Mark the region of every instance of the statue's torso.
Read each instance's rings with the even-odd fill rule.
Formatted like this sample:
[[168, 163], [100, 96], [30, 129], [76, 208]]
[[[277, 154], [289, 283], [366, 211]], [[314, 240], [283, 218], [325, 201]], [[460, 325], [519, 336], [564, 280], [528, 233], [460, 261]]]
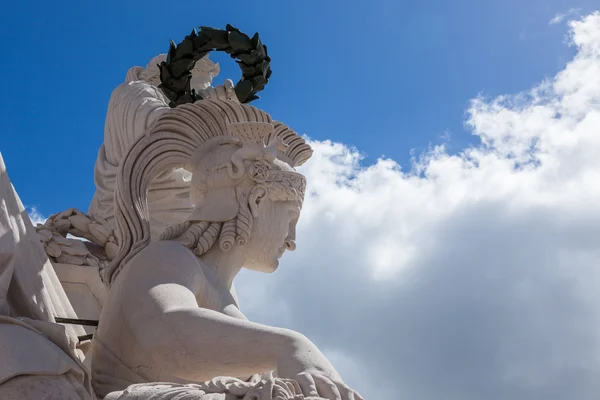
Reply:
[[[136, 279], [123, 275], [114, 283], [107, 302], [104, 306], [100, 320], [100, 324], [95, 336], [92, 364], [92, 377], [97, 394], [104, 397], [109, 391], [121, 390], [132, 383], [153, 382], [191, 383], [169, 373], [154, 360], [150, 352], [141, 345], [131, 329], [131, 315], [128, 315], [122, 306], [126, 302], [136, 301], [130, 296], [132, 285], [136, 285]], [[185, 247], [176, 242], [155, 242], [143, 251], [124, 268], [123, 274], [127, 275], [127, 269], [141, 267], [132, 264], [143, 262], [144, 252], [155, 250], [162, 246], [178, 246], [177, 251], [188, 252], [197, 264], [188, 269], [196, 272], [188, 278], [199, 283], [193, 288], [198, 307], [213, 310], [237, 318], [245, 318], [238, 309], [235, 295], [223, 288], [219, 288], [214, 280], [210, 269], [206, 266]], [[170, 263], [169, 251], [165, 251], [163, 261], [153, 257], [155, 265]], [[152, 275], [152, 266], [147, 266], [147, 274]]]

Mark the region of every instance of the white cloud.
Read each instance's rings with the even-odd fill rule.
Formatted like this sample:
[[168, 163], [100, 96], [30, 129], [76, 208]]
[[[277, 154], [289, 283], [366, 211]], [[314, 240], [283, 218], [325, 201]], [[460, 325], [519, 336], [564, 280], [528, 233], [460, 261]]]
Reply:
[[563, 21], [566, 16], [566, 15], [561, 13], [557, 13], [549, 22], [550, 25], [557, 24]]
[[581, 14], [581, 9], [579, 8], [572, 8], [567, 11], [568, 12], [562, 13], [557, 13], [549, 22], [550, 25], [554, 25], [563, 22], [566, 18], [571, 17], [577, 16]]
[[349, 383], [369, 398], [446, 399], [597, 399], [600, 392], [600, 118], [600, 12], [569, 24], [577, 55], [556, 77], [520, 94], [491, 99], [480, 97], [472, 100], [466, 123], [482, 143], [450, 156], [441, 145], [432, 149], [407, 170], [390, 159], [380, 159], [375, 165], [364, 167], [359, 152], [336, 142], [313, 142], [316, 156], [303, 170], [309, 180], [309, 189], [298, 233], [298, 251], [284, 256], [279, 272], [269, 276], [244, 272], [237, 283], [243, 308], [251, 319], [300, 330], [326, 351]]
[[48, 219], [41, 214], [40, 214], [38, 210], [34, 207], [26, 207], [26, 210], [32, 223], [34, 227], [38, 224], [42, 224]]

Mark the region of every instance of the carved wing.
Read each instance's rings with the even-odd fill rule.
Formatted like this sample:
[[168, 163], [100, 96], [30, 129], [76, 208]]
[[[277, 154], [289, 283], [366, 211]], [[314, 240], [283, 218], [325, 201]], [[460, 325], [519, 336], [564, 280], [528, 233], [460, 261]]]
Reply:
[[[114, 90], [109, 101], [104, 131], [104, 141], [99, 150], [95, 166], [94, 175], [96, 190], [87, 215], [73, 208], [52, 216], [42, 225], [38, 226], [37, 230], [48, 255], [55, 263], [76, 266], [87, 266], [96, 268], [104, 279], [102, 271], [117, 253], [119, 244], [114, 233], [114, 193], [118, 169], [133, 144], [146, 133], [148, 127], [162, 114], [169, 111], [168, 100], [157, 86], [160, 82], [158, 65], [166, 56], [161, 55], [152, 59], [146, 68], [134, 67], [128, 71], [125, 81]], [[148, 199], [153, 239], [157, 238], [166, 227], [185, 220], [193, 208], [189, 198], [189, 173], [181, 169], [164, 172], [153, 180], [148, 193]], [[203, 60], [195, 71], [195, 80], [202, 78], [201, 88], [207, 87], [219, 68], [209, 60]], [[85, 241], [69, 238], [68, 234], [85, 239]]]
[[[146, 69], [135, 67], [128, 72], [126, 82], [114, 89], [109, 102], [104, 133], [104, 142], [101, 147], [96, 161], [94, 177], [96, 188], [96, 192], [89, 208], [89, 214], [95, 218], [99, 217], [106, 220], [112, 228], [114, 215], [113, 206], [115, 181], [118, 169], [131, 146], [146, 133], [148, 127], [161, 115], [169, 110], [168, 100], [156, 85], [160, 82], [157, 77], [159, 56], [152, 61]], [[191, 211], [192, 207], [189, 197], [189, 184], [188, 173], [182, 170], [172, 170], [164, 172], [154, 180], [149, 189], [148, 198], [153, 238], [158, 238], [161, 232], [168, 226], [185, 220]]]
[[[164, 97], [158, 88], [144, 81], [136, 81], [122, 84], [115, 89], [110, 99], [105, 128], [104, 141], [99, 152], [95, 167], [94, 178], [96, 186], [96, 192], [89, 208], [89, 214], [103, 218], [112, 226], [114, 215], [113, 206], [115, 185], [118, 169], [129, 149], [137, 139], [145, 134], [146, 130], [158, 116], [169, 110]], [[191, 210], [191, 205], [189, 201], [189, 185], [182, 172], [167, 171], [155, 179], [149, 190], [148, 197], [149, 206], [151, 211], [151, 224], [156, 231], [152, 236], [159, 234], [165, 226], [184, 220], [187, 215]], [[171, 211], [179, 211], [179, 218], [171, 215]]]

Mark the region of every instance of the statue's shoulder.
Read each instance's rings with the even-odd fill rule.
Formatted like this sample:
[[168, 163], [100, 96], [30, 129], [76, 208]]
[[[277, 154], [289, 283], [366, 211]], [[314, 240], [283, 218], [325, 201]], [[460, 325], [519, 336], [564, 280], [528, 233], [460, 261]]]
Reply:
[[[167, 240], [159, 240], [150, 244], [128, 262], [111, 287], [110, 296], [104, 311], [108, 314], [115, 314], [108, 318], [128, 318], [137, 321], [143, 316], [151, 317], [174, 299], [190, 299], [189, 294], [193, 295], [198, 306], [219, 311], [222, 307], [222, 295], [214, 286], [207, 266], [189, 249], [179, 242]], [[147, 307], [152, 302], [160, 303], [162, 307]]]
[[167, 282], [180, 284], [192, 290], [198, 286], [200, 280], [204, 279], [201, 266], [198, 259], [193, 252], [177, 241], [164, 240], [160, 240], [150, 244], [132, 259], [124, 270], [124, 279], [126, 286], [141, 288], [149, 286], [153, 286]]
[[214, 269], [208, 266], [201, 258], [196, 256], [194, 252], [178, 241], [166, 240], [160, 240], [152, 243], [133, 258], [123, 272], [127, 276], [125, 280], [127, 281], [121, 291], [129, 298], [137, 292], [144, 297], [151, 288], [167, 283], [186, 288], [193, 293], [200, 307], [221, 311], [224, 305], [237, 302], [230, 292], [219, 289], [217, 284], [218, 278]]

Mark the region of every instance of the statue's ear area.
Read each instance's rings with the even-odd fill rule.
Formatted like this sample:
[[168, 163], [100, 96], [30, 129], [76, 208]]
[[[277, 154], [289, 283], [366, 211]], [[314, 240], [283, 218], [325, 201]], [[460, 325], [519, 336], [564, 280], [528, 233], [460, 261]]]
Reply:
[[267, 195], [267, 189], [263, 184], [258, 184], [252, 188], [248, 197], [248, 201], [250, 210], [254, 218], [258, 218], [258, 208]]

